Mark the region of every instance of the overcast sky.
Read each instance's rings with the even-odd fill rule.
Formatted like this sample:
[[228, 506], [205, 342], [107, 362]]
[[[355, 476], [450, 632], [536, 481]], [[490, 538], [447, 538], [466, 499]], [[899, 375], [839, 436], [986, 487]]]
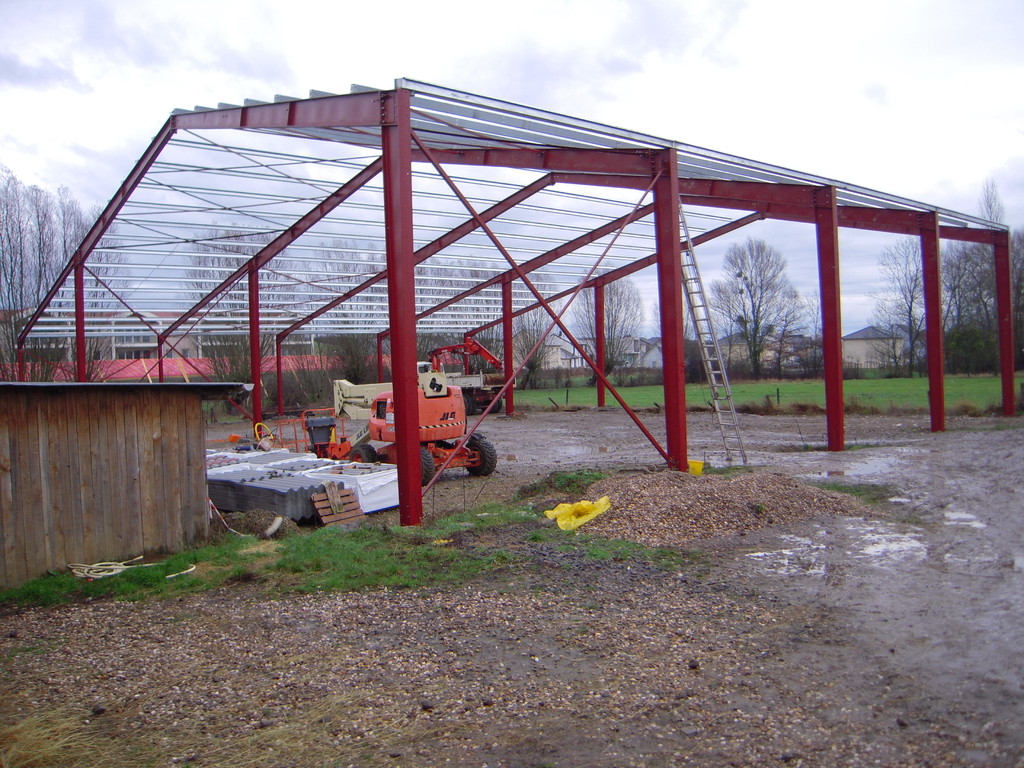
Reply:
[[[285, 2], [218, 0], [0, 0], [0, 161], [23, 181], [53, 190], [63, 184], [86, 205], [106, 203], [173, 108], [308, 94], [311, 89], [343, 93], [354, 83], [389, 89], [397, 77], [408, 77], [611, 124], [877, 189], [961, 212], [976, 213], [982, 185], [990, 178], [998, 187], [1010, 226], [1024, 226], [1024, 4], [1018, 0], [861, 0], [855, 4], [796, 0], [521, 0], [516, 3], [458, 2]], [[844, 331], [867, 325], [878, 280], [873, 260], [888, 238], [842, 231]], [[781, 251], [802, 294], [816, 288], [811, 228], [758, 224], [740, 235], [764, 237]], [[699, 253], [707, 280], [714, 278], [724, 243]]]

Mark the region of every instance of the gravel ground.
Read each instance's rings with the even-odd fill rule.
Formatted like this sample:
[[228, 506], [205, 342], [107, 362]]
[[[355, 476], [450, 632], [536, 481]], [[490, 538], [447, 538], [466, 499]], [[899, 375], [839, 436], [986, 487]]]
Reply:
[[[647, 471], [659, 457], [618, 413], [592, 411], [490, 421], [485, 431], [499, 449], [499, 470], [488, 479], [451, 472], [426, 499], [428, 516], [466, 507], [479, 499], [510, 498], [515, 489], [555, 468], [624, 466], [628, 469], [592, 487], [590, 494], [612, 496], [614, 507], [583, 530], [705, 551], [701, 563], [667, 572], [635, 561], [596, 561], [512, 531], [460, 536], [458, 546], [511, 546], [518, 541], [515, 563], [471, 585], [447, 589], [310, 595], [272, 600], [244, 584], [214, 593], [140, 604], [101, 602], [54, 609], [33, 609], [0, 617], [0, 725], [37, 715], [69, 718], [103, 746], [103, 765], [330, 766], [1020, 766], [1024, 763], [1021, 681], [1016, 677], [992, 708], [937, 692], [905, 649], [923, 647], [885, 633], [911, 616], [926, 634], [949, 620], [902, 605], [864, 607], [832, 600], [841, 573], [852, 586], [857, 568], [874, 575], [865, 601], [902, 573], [851, 562], [785, 580], [749, 556], [786, 540], [839, 530], [845, 521], [923, 531], [921, 538], [946, 531], [927, 527], [929, 510], [964, 497], [971, 473], [954, 488], [929, 475], [931, 466], [948, 477], [950, 461], [972, 461], [964, 452], [1002, 449], [985, 478], [987, 499], [1002, 503], [1013, 490], [994, 485], [999, 465], [1022, 467], [1020, 420], [971, 422], [973, 429], [1012, 428], [932, 436], [910, 420], [851, 418], [849, 440], [864, 447], [839, 455], [801, 450], [825, 430], [817, 417], [742, 420], [749, 454], [765, 471], [730, 478]], [[883, 480], [912, 498], [867, 511], [851, 498], [809, 486], [793, 476], [869, 481], [872, 461], [884, 460]], [[923, 654], [944, 684], [971, 660], [967, 649], [958, 657]], [[689, 445], [714, 464], [714, 432], [694, 424]], [[946, 583], [933, 570], [912, 584], [926, 590]], [[1003, 605], [1002, 621], [1019, 621], [1020, 600]], [[1012, 561], [998, 576], [1020, 591]], [[1006, 668], [1016, 671], [1012, 642], [1005, 643]], [[904, 455], [912, 461], [902, 475], [892, 469]]]

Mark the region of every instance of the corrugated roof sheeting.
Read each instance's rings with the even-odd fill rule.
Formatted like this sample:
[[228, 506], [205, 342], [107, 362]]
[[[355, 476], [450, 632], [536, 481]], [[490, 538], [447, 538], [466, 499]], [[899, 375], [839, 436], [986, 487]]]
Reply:
[[[143, 177], [87, 261], [85, 315], [92, 322], [117, 315], [122, 327], [126, 306], [147, 320], [138, 320], [139, 331], [166, 328], [261, 249], [381, 155], [379, 128], [318, 128], [183, 130], [176, 133]], [[938, 212], [941, 222], [958, 226], [991, 226], [989, 222], [879, 192], [642, 134], [409, 80], [397, 80], [396, 87], [410, 90], [413, 132], [429, 149], [470, 150], [482, 148], [677, 149], [680, 178], [836, 186], [840, 204]], [[280, 332], [385, 269], [381, 180], [378, 176], [359, 189], [260, 270], [262, 330]], [[545, 188], [489, 222], [489, 227], [520, 265], [633, 210], [644, 195], [641, 191], [559, 184]], [[479, 228], [425, 260], [417, 269], [417, 312], [422, 312], [508, 270], [508, 262]], [[468, 212], [431, 166], [419, 163], [413, 173], [415, 245], [420, 249], [469, 218]], [[313, 320], [307, 333], [378, 332], [387, 325], [387, 281], [382, 281]], [[538, 171], [459, 165], [448, 171], [478, 213], [544, 176]], [[614, 236], [608, 234], [530, 275], [543, 294], [550, 296], [581, 282]], [[501, 315], [501, 291], [494, 287], [424, 318], [421, 329], [471, 329]], [[248, 298], [244, 278], [189, 320], [185, 328], [210, 333], [237, 332], [246, 326]], [[652, 222], [647, 218], [628, 225], [602, 262], [602, 268], [614, 269], [650, 255], [655, 249]], [[38, 323], [34, 336], [70, 336], [74, 333], [72, 288], [68, 279]], [[735, 212], [699, 208], [687, 212], [692, 236], [738, 218]], [[532, 295], [516, 280], [513, 301], [516, 308], [532, 302]]]

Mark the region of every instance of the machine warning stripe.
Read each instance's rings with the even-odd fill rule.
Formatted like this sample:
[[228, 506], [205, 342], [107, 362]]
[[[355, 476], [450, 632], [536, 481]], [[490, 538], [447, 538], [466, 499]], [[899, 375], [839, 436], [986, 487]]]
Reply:
[[465, 426], [466, 422], [461, 421], [459, 422], [446, 422], [441, 424], [431, 425], [420, 425], [418, 428], [421, 430], [425, 430], [438, 429], [447, 427], [460, 426]]

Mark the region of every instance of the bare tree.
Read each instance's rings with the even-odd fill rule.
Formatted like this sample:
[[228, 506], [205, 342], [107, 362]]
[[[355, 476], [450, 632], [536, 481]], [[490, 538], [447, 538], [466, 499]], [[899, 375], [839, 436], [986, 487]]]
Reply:
[[804, 305], [795, 289], [789, 289], [786, 294], [791, 300], [787, 302], [780, 312], [776, 321], [775, 330], [770, 346], [775, 355], [775, 374], [776, 378], [782, 378], [786, 361], [793, 353], [794, 344], [802, 328], [805, 314]]
[[1005, 223], [1005, 208], [1001, 200], [998, 192], [998, 188], [993, 179], [987, 179], [984, 184], [979, 202], [980, 212], [982, 216], [990, 221], [998, 223]]
[[785, 274], [786, 262], [779, 252], [763, 240], [748, 238], [744, 245], [733, 245], [726, 251], [723, 268], [727, 278], [711, 283], [711, 307], [720, 326], [735, 331], [746, 350], [752, 376], [759, 378], [763, 375], [764, 356], [783, 328], [795, 329], [794, 306], [799, 305], [799, 295]]
[[902, 238], [893, 245], [883, 250], [878, 263], [887, 287], [883, 293], [876, 295], [873, 325], [886, 332], [887, 337], [879, 354], [898, 376], [905, 361], [907, 375], [911, 375], [917, 369], [924, 332], [923, 271], [920, 244], [916, 238]]
[[[609, 374], [615, 369], [629, 364], [634, 340], [640, 332], [644, 321], [643, 297], [634, 282], [628, 279], [621, 279], [607, 284], [604, 289], [605, 316], [604, 320], [605, 342], [605, 373]], [[573, 323], [579, 335], [578, 339], [592, 358], [596, 358], [596, 315], [594, 289], [586, 289], [579, 294], [571, 309]]]
[[542, 309], [537, 309], [518, 316], [513, 320], [513, 345], [514, 355], [517, 362], [526, 361], [517, 380], [517, 388], [522, 389], [536, 388], [541, 373], [549, 364], [549, 348], [542, 343], [528, 359], [526, 359], [551, 324], [550, 315]]
[[803, 375], [811, 377], [819, 377], [823, 370], [823, 345], [822, 322], [820, 295], [818, 291], [814, 291], [811, 295], [804, 299], [801, 305], [803, 327], [805, 331], [804, 337], [797, 351], [797, 355]]

